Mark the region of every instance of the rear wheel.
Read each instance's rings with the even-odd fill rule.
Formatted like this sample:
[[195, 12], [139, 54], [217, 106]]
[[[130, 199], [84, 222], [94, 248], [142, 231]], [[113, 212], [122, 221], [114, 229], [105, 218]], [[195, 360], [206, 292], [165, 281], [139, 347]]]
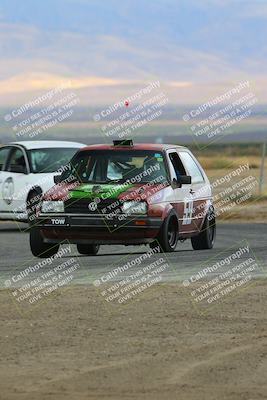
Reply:
[[96, 255], [98, 253], [100, 246], [101, 245], [91, 244], [77, 244], [77, 249], [80, 254], [85, 255]]
[[36, 257], [43, 258], [49, 258], [53, 256], [57, 253], [59, 249], [59, 245], [45, 243], [38, 227], [32, 227], [30, 230], [30, 246], [32, 254]]
[[150, 245], [151, 248], [155, 249], [159, 243], [162, 252], [171, 252], [175, 251], [177, 244], [179, 236], [179, 231], [178, 220], [176, 215], [174, 211], [171, 211], [167, 217], [164, 221], [157, 239], [153, 242]]
[[200, 250], [211, 249], [214, 247], [216, 236], [216, 221], [213, 210], [206, 216], [201, 232], [196, 236], [191, 238], [191, 240], [192, 246], [194, 250]]

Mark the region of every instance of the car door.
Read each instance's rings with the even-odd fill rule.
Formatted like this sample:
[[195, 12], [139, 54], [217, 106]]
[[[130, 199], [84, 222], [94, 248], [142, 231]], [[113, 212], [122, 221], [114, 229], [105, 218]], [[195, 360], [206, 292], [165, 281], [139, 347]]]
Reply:
[[200, 165], [196, 159], [190, 151], [184, 150], [178, 151], [181, 161], [182, 161], [188, 175], [190, 175], [192, 179], [191, 188], [191, 201], [193, 201], [193, 206], [192, 221], [194, 225], [193, 229], [199, 231], [201, 228], [203, 220], [205, 217], [210, 204], [211, 204], [211, 190], [210, 185], [208, 179]]
[[2, 211], [11, 217], [25, 213], [26, 207], [26, 200], [27, 194], [24, 188], [27, 186], [28, 180], [29, 167], [27, 158], [26, 153], [21, 147], [17, 146], [12, 146], [5, 167], [3, 172], [2, 170], [2, 200], [3, 206]]
[[[177, 213], [179, 217], [179, 233], [188, 233], [195, 230], [195, 226], [193, 222], [193, 207], [192, 184], [184, 184], [180, 187], [172, 187], [171, 190], [172, 195], [169, 200], [173, 206]], [[169, 167], [171, 182], [174, 179], [179, 179], [179, 175], [189, 175], [184, 167], [182, 162], [176, 149], [172, 149], [167, 151], [167, 156]]]
[[6, 191], [4, 183], [6, 178], [5, 171], [5, 170], [10, 153], [13, 147], [9, 146], [5, 146], [0, 148], [0, 214], [3, 213], [6, 209], [7, 203], [6, 205], [5, 197], [6, 199], [5, 193]]

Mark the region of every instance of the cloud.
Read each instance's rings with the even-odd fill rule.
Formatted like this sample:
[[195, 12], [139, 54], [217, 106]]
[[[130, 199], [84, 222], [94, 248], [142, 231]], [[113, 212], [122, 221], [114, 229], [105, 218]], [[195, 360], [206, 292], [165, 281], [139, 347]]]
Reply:
[[30, 74], [19, 75], [0, 81], [0, 89], [1, 95], [11, 94], [22, 93], [26, 91], [30, 92], [33, 91], [48, 90], [57, 87], [57, 86], [66, 84], [66, 85], [70, 84], [71, 89], [80, 89], [93, 87], [112, 86], [127, 84], [129, 84], [129, 81], [117, 80], [108, 78], [100, 77], [88, 77], [70, 78], [62, 76], [42, 73], [43, 74], [33, 73], [28, 73]]
[[174, 81], [172, 82], [168, 82], [167, 85], [174, 88], [186, 88], [191, 87], [193, 86], [193, 82], [179, 81]]
[[[265, 67], [266, 49], [261, 48], [261, 56], [249, 57], [249, 53], [242, 59], [238, 56], [234, 57], [219, 45], [214, 51], [209, 45], [203, 45], [212, 40], [212, 34], [209, 26], [205, 32], [199, 30], [198, 33], [202, 41], [200, 46], [189, 46], [185, 43], [170, 37], [163, 36], [161, 30], [147, 33], [144, 37], [112, 35], [108, 34], [93, 34], [64, 31], [45, 31], [28, 25], [0, 23], [0, 56], [2, 61], [0, 65], [0, 88], [2, 100], [11, 103], [32, 96], [34, 92], [49, 90], [63, 82], [71, 80], [73, 89], [77, 91], [84, 102], [108, 103], [114, 100], [126, 97], [137, 87], [142, 87], [151, 80], [160, 80], [171, 97], [172, 102], [187, 102], [198, 101], [206, 95], [212, 96], [220, 86], [234, 85], [242, 80], [249, 79], [256, 81], [260, 70]], [[218, 21], [214, 21], [214, 30]]]
[[[103, 76], [111, 79], [122, 80], [146, 80], [155, 77], [162, 80], [179, 81], [198, 80], [202, 81], [216, 79], [223, 74], [228, 76], [237, 74], [239, 69], [222, 54], [218, 52], [204, 51], [200, 49], [186, 47], [184, 44], [178, 44], [171, 40], [167, 41], [162, 37], [160, 33], [147, 36], [141, 41], [136, 38], [131, 38], [107, 35], [100, 35], [94, 36], [85, 34], [69, 32], [44, 32], [29, 26], [13, 24], [0, 24], [0, 57], [6, 61], [0, 64], [0, 76], [5, 77], [28, 72], [44, 72], [52, 74], [67, 74], [73, 76]], [[12, 57], [15, 61], [12, 65]]]
[[249, 18], [266, 19], [267, 17], [267, 6], [266, 2], [260, 2], [254, 1], [256, 2], [250, 2], [247, 4], [245, 4], [240, 11], [241, 17]]
[[210, 7], [219, 8], [225, 8], [223, 9], [229, 8], [230, 13], [234, 9], [238, 9], [238, 13], [236, 15], [237, 19], [248, 18], [267, 18], [267, 7], [266, 0], [234, 0], [236, 1], [230, 0], [202, 0], [201, 2], [194, 0], [192, 2], [196, 1], [197, 5], [206, 9]]

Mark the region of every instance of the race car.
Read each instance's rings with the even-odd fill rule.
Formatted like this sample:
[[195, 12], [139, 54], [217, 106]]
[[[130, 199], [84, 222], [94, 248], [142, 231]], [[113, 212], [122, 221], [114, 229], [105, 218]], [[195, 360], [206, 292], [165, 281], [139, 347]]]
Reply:
[[25, 141], [9, 143], [0, 147], [0, 220], [14, 220], [24, 222], [31, 222], [35, 219], [36, 208], [41, 196], [54, 185], [54, 176], [62, 172], [61, 168], [66, 165], [77, 151], [86, 145], [80, 143], [64, 141]]
[[216, 231], [216, 224], [210, 183], [203, 169], [190, 150], [183, 146], [159, 144], [133, 144], [132, 140], [116, 140], [113, 145], [91, 145], [80, 150], [72, 159], [68, 169], [55, 179], [56, 185], [43, 196], [37, 215], [37, 224], [30, 231], [30, 246], [33, 255], [41, 258], [50, 257], [56, 254], [61, 243], [65, 241], [76, 244], [79, 253], [85, 255], [96, 255], [101, 244], [139, 245], [148, 244], [153, 248], [158, 247], [160, 251], [171, 252], [175, 250], [178, 240], [183, 241], [190, 238], [194, 250], [210, 249], [214, 246]]

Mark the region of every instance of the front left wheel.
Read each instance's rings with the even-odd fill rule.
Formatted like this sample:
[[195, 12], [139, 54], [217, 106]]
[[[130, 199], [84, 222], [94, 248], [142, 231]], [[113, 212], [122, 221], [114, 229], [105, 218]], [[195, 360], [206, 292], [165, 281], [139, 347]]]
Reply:
[[32, 227], [30, 230], [30, 246], [32, 254], [36, 257], [41, 258], [49, 258], [55, 255], [58, 251], [60, 246], [58, 245], [53, 244], [45, 243], [38, 227]]
[[171, 211], [164, 221], [161, 227], [160, 232], [156, 240], [149, 245], [153, 249], [157, 248], [157, 243], [159, 243], [161, 252], [171, 252], [175, 251], [177, 244], [179, 236], [179, 230], [178, 219], [176, 213], [173, 211]]

